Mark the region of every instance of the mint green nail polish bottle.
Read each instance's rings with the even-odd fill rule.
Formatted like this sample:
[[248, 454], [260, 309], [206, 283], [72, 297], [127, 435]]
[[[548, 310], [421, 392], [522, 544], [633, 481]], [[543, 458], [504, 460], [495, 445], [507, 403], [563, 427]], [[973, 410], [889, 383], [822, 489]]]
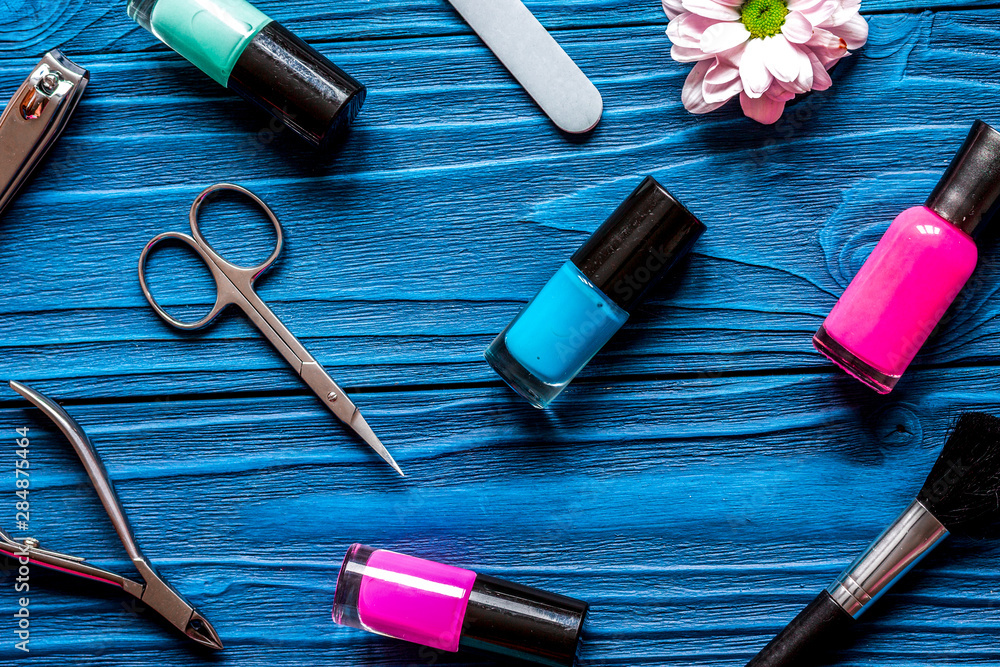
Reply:
[[292, 33], [244, 0], [129, 0], [128, 14], [140, 25], [215, 80], [279, 119], [314, 146], [322, 146], [353, 122], [367, 95], [364, 86]]

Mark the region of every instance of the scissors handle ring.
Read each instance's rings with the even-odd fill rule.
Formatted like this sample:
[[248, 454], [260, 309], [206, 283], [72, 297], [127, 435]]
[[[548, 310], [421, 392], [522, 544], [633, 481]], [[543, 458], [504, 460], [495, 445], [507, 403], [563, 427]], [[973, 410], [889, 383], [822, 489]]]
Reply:
[[[249, 190], [241, 186], [229, 183], [218, 183], [207, 188], [198, 195], [192, 205], [189, 216], [192, 233], [197, 242], [212, 253], [221, 265], [228, 264], [238, 269], [249, 270], [253, 272], [251, 282], [271, 267], [280, 255], [283, 247], [283, 231], [280, 223], [276, 215], [265, 202]], [[234, 265], [224, 260], [205, 238], [200, 231], [199, 219], [201, 207], [210, 200], [220, 193], [228, 191], [235, 192], [251, 200], [265, 215], [273, 225], [276, 235], [276, 243], [274, 251], [263, 263], [255, 267], [245, 267]]]
[[219, 278], [216, 274], [217, 270], [205, 255], [205, 251], [196, 240], [189, 235], [177, 232], [165, 232], [155, 237], [148, 242], [140, 255], [138, 268], [138, 272], [141, 289], [148, 302], [158, 316], [171, 326], [183, 330], [198, 330], [210, 324], [229, 303], [223, 299], [221, 291], [217, 289], [216, 301], [212, 309], [206, 316], [195, 322], [186, 322], [179, 320], [172, 316], [157, 302], [150, 289], [146, 279], [146, 268], [148, 256], [156, 246], [165, 241], [172, 240], [185, 244], [194, 250], [202, 259], [212, 273], [218, 286]]

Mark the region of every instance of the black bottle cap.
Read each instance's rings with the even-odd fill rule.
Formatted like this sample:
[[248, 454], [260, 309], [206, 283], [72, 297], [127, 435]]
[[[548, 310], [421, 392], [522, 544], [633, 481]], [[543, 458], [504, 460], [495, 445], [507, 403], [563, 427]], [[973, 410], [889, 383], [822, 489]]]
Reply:
[[363, 104], [367, 93], [364, 86], [306, 43], [278, 23], [272, 21], [263, 28], [246, 47], [232, 70], [228, 83], [230, 89], [279, 119], [312, 145], [322, 147], [355, 119]]
[[585, 602], [501, 580], [477, 573], [463, 623], [461, 645], [530, 662], [560, 667], [570, 667], [574, 664], [579, 644], [582, 628], [589, 605]]
[[686, 208], [652, 177], [648, 176], [594, 233], [570, 259], [592, 283], [627, 313], [649, 292], [690, 249], [707, 228]]
[[995, 213], [1000, 195], [1000, 132], [980, 120], [976, 120], [965, 141], [925, 204], [930, 209], [969, 235], [974, 237], [985, 228]]

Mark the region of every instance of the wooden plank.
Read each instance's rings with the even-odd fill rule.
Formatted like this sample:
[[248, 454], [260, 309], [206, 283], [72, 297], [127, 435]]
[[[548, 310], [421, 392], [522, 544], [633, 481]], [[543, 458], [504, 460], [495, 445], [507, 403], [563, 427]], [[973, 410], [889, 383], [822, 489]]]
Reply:
[[[1000, 398], [990, 371], [967, 369], [915, 373], [916, 396], [875, 402], [823, 377], [699, 380], [625, 388], [595, 388], [586, 401], [546, 419], [499, 389], [374, 393], [365, 412], [411, 476], [403, 481], [340, 431], [314, 402], [298, 397], [70, 405], [103, 455], [143, 546], [164, 574], [211, 619], [228, 645], [225, 658], [243, 665], [312, 654], [310, 665], [424, 665], [416, 648], [335, 627], [328, 618], [338, 563], [352, 540], [397, 549], [581, 597], [593, 603], [583, 665], [710, 664], [747, 658], [863, 548], [914, 496], [959, 410], [994, 409]], [[993, 642], [1000, 545], [955, 538], [887, 599], [843, 664], [989, 664], [997, 657]], [[121, 605], [121, 598], [92, 586], [66, 589], [64, 579], [42, 577], [31, 598], [45, 657], [54, 664], [77, 653], [99, 651], [106, 664], [148, 664], [156, 654], [179, 666], [202, 662], [169, 632]], [[37, 412], [9, 399], [0, 406], [0, 433], [31, 427], [32, 525], [43, 545], [89, 556], [100, 564], [126, 569], [120, 547], [68, 445]], [[0, 503], [0, 526], [13, 521], [13, 503]], [[462, 658], [444, 664], [491, 664]]]
[[[113, 5], [85, 0], [4, 0], [4, 6], [9, 8], [0, 19], [0, 53], [20, 57], [32, 57], [56, 46], [77, 54], [115, 53], [162, 50], [151, 36], [128, 18], [124, 2]], [[335, 3], [318, 4], [312, 0], [259, 0], [255, 5], [303, 38], [315, 43], [408, 37], [472, 34], [470, 30], [445, 0], [397, 0], [375, 4], [367, 0], [341, 0]], [[665, 27], [667, 21], [659, 2], [622, 3], [605, 0], [531, 0], [526, 3], [546, 27], [554, 31], [579, 30], [599, 30], [606, 27], [642, 24]], [[903, 0], [865, 0], [865, 13], [944, 11], [955, 9], [956, 4], [943, 0], [924, 0], [914, 3]], [[997, 4], [990, 0], [969, 0], [956, 7], [962, 9], [989, 8]]]
[[[976, 280], [897, 392], [878, 398], [823, 363], [810, 349], [809, 337], [893, 215], [923, 199], [975, 116], [995, 121], [998, 16], [991, 3], [870, 1], [872, 43], [838, 70], [835, 90], [806, 100], [777, 127], [757, 127], [732, 109], [697, 119], [680, 109], [679, 92], [687, 68], [671, 62], [657, 3], [531, 0], [531, 6], [605, 92], [609, 114], [586, 143], [566, 143], [445, 4], [342, 1], [321, 11], [297, 1], [260, 3], [285, 22], [371, 86], [372, 96], [350, 140], [325, 160], [269, 134], [267, 123], [159, 46], [115, 8], [84, 1], [0, 0], [0, 96], [6, 96], [43, 49], [60, 43], [95, 72], [94, 85], [52, 160], [1, 225], [0, 349], [5, 375], [29, 379], [67, 404], [99, 445], [144, 547], [166, 576], [212, 619], [228, 647], [218, 661], [242, 665], [392, 666], [497, 664], [466, 655], [448, 657], [331, 624], [332, 588], [343, 552], [357, 539], [588, 599], [593, 604], [582, 665], [732, 665], [748, 658], [889, 522], [918, 488], [954, 417], [963, 409], [996, 410], [997, 248], [989, 241]], [[653, 172], [712, 226], [676, 287], [662, 292], [548, 413], [535, 412], [505, 389], [479, 358], [486, 343], [644, 174]], [[345, 385], [411, 477], [401, 481], [336, 423], [239, 316], [190, 339], [157, 323], [137, 290], [134, 258], [154, 232], [184, 228], [188, 204], [204, 184], [232, 179], [257, 189], [279, 211], [289, 235], [286, 255], [260, 291]], [[996, 665], [998, 548], [995, 542], [954, 538], [881, 603], [840, 665]], [[111, 591], [32, 573], [33, 665], [200, 665], [209, 660]], [[0, 434], [32, 426], [33, 528], [43, 543], [127, 572], [129, 566], [73, 454], [51, 427], [12, 393], [0, 397]], [[191, 262], [169, 254], [154, 267], [166, 298], [207, 304], [206, 284], [187, 275]], [[251, 245], [265, 245], [269, 235], [225, 208], [210, 232], [246, 231]], [[13, 502], [0, 503], [0, 527], [12, 525]], [[0, 568], [0, 589], [10, 585], [11, 570]]]
[[[480, 356], [492, 338], [645, 173], [657, 175], [711, 227], [673, 288], [660, 291], [586, 371], [586, 378], [801, 370], [836, 372], [812, 350], [809, 339], [894, 214], [923, 200], [976, 116], [993, 117], [999, 21], [994, 11], [932, 15], [876, 16], [869, 49], [842, 67], [835, 90], [804, 100], [780, 125], [768, 128], [745, 122], [734, 109], [692, 118], [678, 104], [685, 69], [669, 62], [666, 39], [642, 26], [576, 36], [589, 64], [607, 68], [608, 118], [584, 145], [567, 143], [502, 72], [488, 72], [486, 53], [458, 64], [453, 56], [475, 42], [464, 36], [384, 43], [352, 56], [351, 65], [378, 84], [354, 134], [324, 165], [292, 142], [256, 143], [260, 118], [207, 82], [184, 83], [186, 67], [164, 56], [156, 63], [102, 55], [93, 65], [97, 82], [50, 162], [3, 222], [0, 264], [31, 268], [8, 273], [0, 301], [3, 352], [12, 376], [72, 381], [73, 395], [153, 395], [176, 392], [301, 391], [301, 385], [255, 332], [236, 314], [197, 337], [171, 332], [153, 316], [138, 290], [134, 266], [141, 246], [157, 232], [185, 228], [188, 205], [200, 188], [222, 179], [247, 184], [271, 203], [287, 227], [286, 255], [260, 288], [265, 299], [339, 379], [354, 387], [497, 381]], [[994, 364], [999, 263], [997, 244], [987, 240], [977, 275], [917, 364]], [[195, 265], [170, 256], [153, 266], [167, 302], [195, 301], [206, 311], [211, 292]], [[209, 231], [224, 250], [229, 236], [244, 233], [250, 246], [267, 247], [270, 231], [225, 208]], [[142, 82], [142, 96], [125, 95], [129, 80]], [[949, 116], [939, 114], [944, 90], [949, 96]], [[134, 101], [141, 114], [119, 112]]]

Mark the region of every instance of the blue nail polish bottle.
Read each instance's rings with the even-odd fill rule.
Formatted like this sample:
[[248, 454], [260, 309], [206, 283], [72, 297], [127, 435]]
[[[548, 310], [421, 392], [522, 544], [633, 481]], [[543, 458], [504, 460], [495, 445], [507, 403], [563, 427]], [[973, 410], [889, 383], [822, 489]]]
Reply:
[[556, 273], [535, 297], [492, 343], [485, 353], [486, 360], [507, 383], [536, 407], [544, 408], [560, 393], [624, 324], [630, 312], [688, 251], [705, 230], [705, 226], [652, 177], [647, 177], [590, 238]]

